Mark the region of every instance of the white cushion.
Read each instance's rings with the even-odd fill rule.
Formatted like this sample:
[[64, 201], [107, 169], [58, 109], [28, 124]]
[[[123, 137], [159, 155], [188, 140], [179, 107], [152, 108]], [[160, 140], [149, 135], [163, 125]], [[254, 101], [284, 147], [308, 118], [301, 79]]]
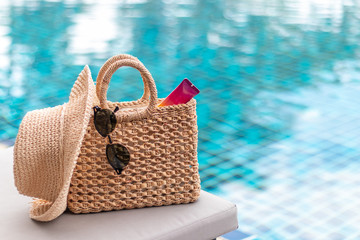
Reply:
[[236, 205], [202, 190], [199, 200], [194, 203], [168, 206], [106, 212], [91, 214], [80, 214], [78, 215], [66, 212], [54, 221], [47, 223], [42, 223], [31, 220], [28, 216], [30, 198], [20, 195], [14, 186], [12, 166], [12, 154], [13, 148], [0, 151], [1, 160], [0, 175], [1, 186], [0, 191], [0, 204], [1, 208], [0, 223], [0, 233], [1, 239], [67, 239], [99, 239], [164, 240], [192, 240], [212, 239], [237, 228], [237, 214]]

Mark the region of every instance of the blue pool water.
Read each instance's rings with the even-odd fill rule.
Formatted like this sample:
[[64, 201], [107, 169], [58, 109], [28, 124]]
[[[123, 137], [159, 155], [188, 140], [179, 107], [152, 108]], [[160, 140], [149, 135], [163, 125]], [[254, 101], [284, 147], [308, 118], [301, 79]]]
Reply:
[[[264, 0], [252, 1], [197, 1], [183, 0], [145, 1], [93, 1], [89, 0], [41, 1], [0, 1], [0, 139], [3, 144], [13, 145], [21, 119], [27, 111], [65, 103], [73, 83], [85, 64], [89, 64], [94, 80], [99, 69], [106, 59], [118, 53], [128, 53], [139, 57], [152, 73], [157, 85], [159, 96], [164, 98], [186, 76], [202, 91], [198, 97], [199, 157], [202, 188], [237, 203], [240, 230], [257, 235], [259, 239], [327, 239], [360, 239], [360, 115], [359, 111], [360, 101], [360, 4], [355, 1], [312, 1], [308, 0], [268, 1]], [[143, 85], [136, 70], [125, 69], [117, 72], [110, 85], [108, 98], [113, 101], [132, 100], [141, 97]]]

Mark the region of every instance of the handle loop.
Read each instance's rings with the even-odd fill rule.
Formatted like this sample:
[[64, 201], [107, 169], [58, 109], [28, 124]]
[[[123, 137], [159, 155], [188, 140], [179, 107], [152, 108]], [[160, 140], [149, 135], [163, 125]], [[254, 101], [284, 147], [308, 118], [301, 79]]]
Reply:
[[[127, 54], [120, 54], [110, 58], [104, 63], [99, 72], [96, 81], [96, 93], [99, 100], [100, 98], [100, 93], [103, 80], [104, 77], [110, 66], [115, 62], [119, 60], [128, 59], [129, 59], [140, 62], [139, 59], [131, 55]], [[139, 99], [140, 101], [145, 100], [147, 101], [149, 99], [150, 95], [150, 94], [147, 82], [145, 79], [145, 77], [141, 74], [142, 79], [144, 84], [144, 92], [141, 98]]]
[[[144, 96], [147, 90], [149, 92], [150, 100], [148, 105], [146, 109], [133, 111], [134, 112], [124, 112], [120, 111], [116, 112], [116, 117], [119, 122], [126, 121], [139, 120], [147, 117], [152, 113], [156, 106], [157, 100], [157, 91], [155, 83], [150, 73], [146, 68], [139, 60], [135, 60], [130, 58], [124, 58], [114, 62], [108, 67], [104, 77], [102, 79], [99, 93], [100, 107], [108, 109], [107, 96], [108, 85], [109, 85], [111, 78], [115, 71], [121, 67], [126, 66], [132, 67], [138, 70], [143, 78], [145, 90]], [[148, 90], [145, 89], [147, 85]]]

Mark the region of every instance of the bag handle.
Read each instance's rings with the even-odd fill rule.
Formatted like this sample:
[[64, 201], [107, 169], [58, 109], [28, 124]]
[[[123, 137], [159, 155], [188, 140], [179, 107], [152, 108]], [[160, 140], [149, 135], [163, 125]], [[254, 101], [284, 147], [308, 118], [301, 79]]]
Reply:
[[[150, 92], [149, 93], [150, 99], [148, 106], [142, 110], [137, 110], [125, 113], [126, 112], [118, 111], [115, 114], [118, 122], [135, 120], [139, 120], [147, 117], [153, 112], [156, 107], [157, 101], [157, 91], [155, 83], [150, 73], [146, 68], [139, 60], [135, 60], [130, 58], [124, 58], [126, 59], [121, 59], [114, 62], [108, 67], [104, 77], [102, 79], [99, 93], [100, 107], [108, 109], [109, 107], [107, 101], [107, 94], [108, 86], [110, 82], [112, 76], [120, 67], [127, 66], [132, 67], [138, 70], [143, 78], [144, 82], [145, 91], [144, 95], [146, 95], [146, 91]], [[147, 85], [148, 90], [145, 89]]]
[[[108, 70], [111, 65], [115, 62], [119, 60], [125, 59], [129, 59], [140, 62], [139, 59], [131, 55], [127, 54], [120, 54], [110, 58], [104, 63], [99, 72], [96, 81], [96, 94], [98, 98], [99, 99], [100, 99], [100, 95], [101, 87], [103, 80], [104, 76]], [[140, 101], [145, 100], [147, 101], [148, 100], [150, 96], [150, 92], [148, 86], [147, 81], [146, 81], [144, 76], [142, 75], [141, 74], [144, 85], [144, 92], [141, 98], [139, 99]]]

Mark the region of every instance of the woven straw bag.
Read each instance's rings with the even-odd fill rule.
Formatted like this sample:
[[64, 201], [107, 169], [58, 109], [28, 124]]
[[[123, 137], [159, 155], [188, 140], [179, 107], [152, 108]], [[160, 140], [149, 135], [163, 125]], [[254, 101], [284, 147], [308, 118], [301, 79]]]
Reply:
[[[196, 103], [195, 98], [184, 104], [162, 107], [156, 107], [162, 100], [157, 98], [157, 92], [155, 83], [150, 73], [138, 59], [128, 55], [118, 55], [108, 60], [100, 70], [97, 80], [96, 89], [100, 108], [113, 110], [119, 108], [115, 114], [117, 121], [116, 127], [110, 134], [113, 143], [123, 145], [128, 151], [131, 159], [121, 173], [117, 174], [109, 163], [106, 156], [106, 146], [110, 140], [101, 136], [94, 126], [94, 114], [92, 114], [83, 139], [75, 168], [71, 180], [67, 201], [68, 208], [75, 213], [85, 213], [166, 205], [188, 203], [196, 201], [200, 194], [200, 179], [198, 170], [197, 151], [197, 140]], [[112, 76], [117, 69], [124, 66], [132, 67], [140, 71], [144, 84], [144, 93], [140, 100], [128, 102], [108, 102], [106, 96], [109, 83]]]

